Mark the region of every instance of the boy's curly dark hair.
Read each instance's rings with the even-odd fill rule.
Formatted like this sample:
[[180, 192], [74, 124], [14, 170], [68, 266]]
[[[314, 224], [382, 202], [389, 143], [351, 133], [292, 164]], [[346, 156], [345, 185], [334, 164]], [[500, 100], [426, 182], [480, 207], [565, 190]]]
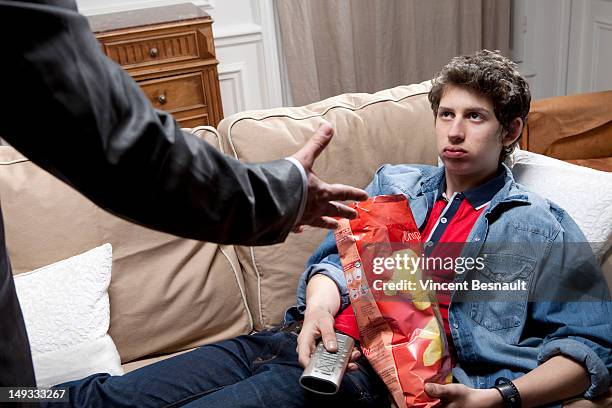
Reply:
[[[518, 70], [518, 66], [509, 59], [505, 57], [498, 51], [481, 50], [471, 55], [455, 57], [432, 79], [432, 87], [428, 96], [434, 115], [437, 116], [440, 101], [447, 85], [463, 86], [491, 99], [496, 117], [505, 131], [510, 131], [511, 121], [520, 116], [526, 126], [528, 113], [530, 108], [531, 96], [529, 86]], [[510, 147], [502, 149], [500, 161], [506, 158], [513, 150], [520, 140], [522, 133]]]

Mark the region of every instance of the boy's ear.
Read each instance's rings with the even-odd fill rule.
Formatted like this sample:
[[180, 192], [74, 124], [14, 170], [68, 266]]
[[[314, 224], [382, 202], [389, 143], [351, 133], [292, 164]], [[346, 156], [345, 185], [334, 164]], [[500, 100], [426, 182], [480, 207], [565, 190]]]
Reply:
[[524, 123], [521, 117], [517, 117], [511, 122], [509, 131], [504, 135], [502, 142], [504, 146], [509, 146], [521, 135], [523, 128]]

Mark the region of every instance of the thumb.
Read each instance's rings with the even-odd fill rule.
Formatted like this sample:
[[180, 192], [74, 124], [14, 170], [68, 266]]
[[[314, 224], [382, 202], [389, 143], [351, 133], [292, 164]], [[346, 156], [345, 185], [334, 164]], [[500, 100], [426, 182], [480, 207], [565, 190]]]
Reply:
[[315, 133], [301, 149], [293, 155], [304, 167], [306, 169], [311, 169], [315, 160], [330, 142], [333, 135], [333, 128], [327, 123], [320, 126]]
[[424, 387], [427, 394], [431, 397], [441, 397], [445, 394], [443, 386], [438, 384], [430, 383], [426, 383]]

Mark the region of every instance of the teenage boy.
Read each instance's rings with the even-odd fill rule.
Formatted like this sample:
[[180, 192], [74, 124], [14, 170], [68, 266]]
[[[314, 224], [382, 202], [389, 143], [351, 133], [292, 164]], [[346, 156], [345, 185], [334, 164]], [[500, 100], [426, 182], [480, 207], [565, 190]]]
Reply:
[[[604, 279], [593, 257], [584, 253], [586, 239], [570, 216], [557, 206], [516, 184], [510, 171], [502, 162], [518, 142], [527, 119], [530, 102], [528, 85], [518, 72], [514, 63], [499, 54], [485, 50], [470, 56], [454, 58], [435, 78], [429, 97], [434, 114], [438, 153], [445, 166], [439, 168], [416, 165], [382, 166], [367, 190], [371, 196], [386, 194], [404, 194], [409, 198], [410, 206], [426, 246], [448, 243], [449, 252], [458, 243], [467, 243], [462, 255], [468, 258], [485, 257], [487, 265], [483, 272], [492, 281], [510, 282], [521, 280], [529, 282], [529, 290], [512, 294], [488, 294], [486, 301], [480, 301], [474, 293], [466, 302], [439, 302], [448, 338], [456, 364], [452, 374], [460, 384], [428, 385], [425, 391], [454, 407], [487, 407], [508, 405], [512, 396], [524, 406], [536, 406], [576, 396], [591, 398], [607, 391], [612, 365], [612, 309]], [[316, 339], [321, 336], [329, 351], [337, 348], [333, 330], [334, 316], [348, 305], [349, 299], [334, 240], [330, 234], [311, 258], [298, 288], [298, 307], [289, 314], [304, 311], [304, 322], [298, 341], [300, 363], [307, 364]], [[593, 302], [561, 300], [579, 300], [571, 285], [579, 285]], [[498, 379], [509, 383], [500, 390], [492, 388]], [[340, 317], [345, 326], [351, 315], [343, 312]]]
[[[536, 406], [576, 396], [592, 398], [608, 390], [612, 357], [612, 309], [603, 275], [591, 256], [567, 256], [579, 253], [571, 246], [586, 240], [572, 219], [560, 208], [514, 182], [511, 172], [502, 162], [518, 142], [529, 112], [530, 96], [528, 86], [513, 63], [496, 52], [481, 51], [473, 55], [454, 58], [434, 79], [429, 98], [434, 112], [437, 147], [444, 166], [406, 165], [380, 167], [368, 189], [369, 195], [405, 194], [427, 247], [444, 242], [465, 243], [462, 256], [487, 258], [483, 278], [493, 281], [512, 282], [521, 279], [528, 282], [529, 290], [506, 296], [506, 292], [490, 292], [488, 302], [474, 297], [455, 302], [457, 295], [439, 299], [455, 363], [453, 375], [457, 383], [445, 385], [429, 384], [425, 390], [449, 407], [467, 407]], [[389, 405], [385, 387], [359, 352], [355, 352], [339, 393], [329, 398], [303, 390], [297, 381], [320, 336], [329, 351], [337, 349], [333, 326], [336, 318], [351, 323], [348, 295], [334, 239], [330, 234], [311, 258], [298, 287], [298, 305], [287, 312], [285, 328], [219, 342], [119, 377], [96, 375], [70, 385], [70, 398], [76, 405], [141, 406], [179, 406], [284, 407], [325, 406], [376, 407]], [[590, 295], [590, 302], [561, 302], [562, 289], [570, 287], [579, 274], [581, 290]], [[304, 319], [298, 337], [292, 323]], [[547, 298], [527, 297], [546, 292]], [[498, 379], [503, 379], [499, 389], [492, 388]], [[441, 279], [454, 280], [453, 275]]]

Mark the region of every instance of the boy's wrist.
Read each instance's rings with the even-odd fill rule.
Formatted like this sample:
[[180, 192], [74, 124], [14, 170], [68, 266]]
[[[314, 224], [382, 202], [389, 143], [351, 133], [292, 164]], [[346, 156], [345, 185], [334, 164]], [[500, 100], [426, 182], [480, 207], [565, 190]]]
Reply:
[[341, 297], [335, 282], [327, 276], [321, 274], [317, 274], [310, 279], [307, 289], [307, 296], [306, 309], [305, 313], [315, 310], [323, 310], [333, 315], [337, 313], [341, 304]]
[[497, 389], [493, 388], [489, 389], [486, 389], [486, 396], [485, 398], [486, 402], [486, 406], [490, 407], [491, 408], [502, 408], [504, 407], [504, 403], [503, 398], [501, 394]]
[[309, 304], [308, 303], [305, 312], [305, 316], [308, 315], [315, 313], [322, 312], [333, 314], [330, 309], [329, 305], [319, 304], [316, 301]]

